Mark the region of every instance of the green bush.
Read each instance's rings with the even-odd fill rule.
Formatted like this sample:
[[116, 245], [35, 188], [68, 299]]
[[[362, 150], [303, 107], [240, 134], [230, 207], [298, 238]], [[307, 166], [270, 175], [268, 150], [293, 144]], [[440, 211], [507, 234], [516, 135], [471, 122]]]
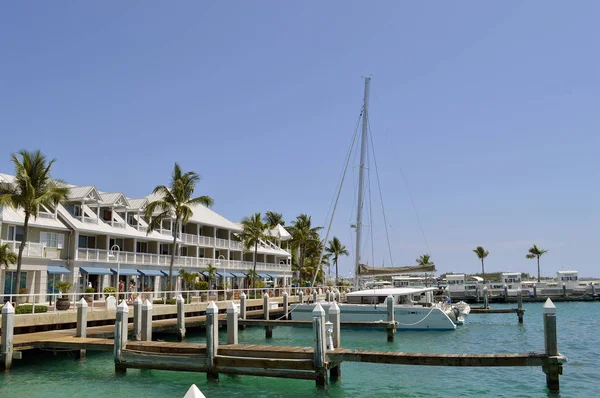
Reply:
[[[151, 302], [154, 304], [160, 304], [175, 305], [176, 303], [176, 299], [172, 298], [174, 299], [168, 299], [165, 301], [162, 299], [155, 299]], [[191, 299], [184, 298], [184, 302], [187, 304], [191, 303]]]
[[[31, 314], [32, 312], [33, 306], [31, 305], [20, 305], [15, 308], [15, 314]], [[48, 307], [46, 306], [40, 305], [36, 305], [35, 308], [35, 313], [44, 313], [48, 311]]]
[[116, 288], [111, 286], [110, 286], [103, 288], [103, 293], [104, 291], [105, 295], [106, 298], [110, 296], [115, 296], [115, 294], [110, 294], [112, 293], [116, 293]]
[[95, 292], [94, 288], [90, 287], [86, 287], [84, 292], [87, 293], [93, 293]]
[[208, 290], [208, 282], [204, 281], [199, 281], [194, 284], [194, 289], [197, 290]]

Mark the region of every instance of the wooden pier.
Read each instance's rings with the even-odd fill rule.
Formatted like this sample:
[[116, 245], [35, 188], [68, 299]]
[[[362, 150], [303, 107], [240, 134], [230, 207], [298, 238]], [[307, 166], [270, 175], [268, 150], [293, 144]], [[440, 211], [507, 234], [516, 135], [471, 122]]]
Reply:
[[[13, 358], [20, 358], [19, 351], [29, 349], [71, 350], [84, 355], [86, 350], [92, 350], [113, 352], [116, 372], [125, 372], [129, 368], [135, 368], [201, 372], [206, 373], [209, 378], [218, 378], [220, 374], [233, 374], [313, 380], [321, 386], [341, 377], [342, 362], [377, 363], [395, 365], [479, 367], [509, 367], [532, 366], [541, 367], [546, 376], [546, 383], [549, 389], [555, 391], [559, 389], [559, 380], [563, 364], [567, 359], [558, 352], [556, 332], [556, 309], [549, 299], [544, 306], [544, 331], [545, 349], [544, 353], [510, 354], [433, 354], [375, 351], [341, 348], [341, 327], [395, 329], [392, 322], [365, 323], [361, 322], [341, 323], [339, 308], [334, 301], [329, 312], [329, 322], [326, 323], [325, 312], [318, 303], [315, 307], [312, 321], [272, 320], [268, 319], [246, 319], [250, 313], [230, 302], [226, 314], [220, 314], [216, 305], [211, 302], [206, 309], [206, 316], [160, 320], [152, 322], [152, 305], [148, 302], [134, 310], [134, 322], [129, 324], [129, 309], [125, 303], [118, 305], [115, 326], [87, 327], [85, 300], [78, 304], [79, 317], [82, 322], [76, 330], [64, 330], [25, 334], [12, 336], [10, 323], [14, 318], [14, 309], [6, 305], [2, 310], [2, 366], [9, 370]], [[314, 339], [312, 347], [298, 347], [238, 344], [238, 328], [243, 326], [276, 327], [312, 326]], [[152, 341], [152, 332], [165, 328], [176, 329], [184, 339], [186, 326], [203, 324], [206, 329], [206, 344]], [[227, 342], [219, 342], [218, 323], [227, 324]], [[267, 305], [262, 312], [264, 317], [274, 310]]]

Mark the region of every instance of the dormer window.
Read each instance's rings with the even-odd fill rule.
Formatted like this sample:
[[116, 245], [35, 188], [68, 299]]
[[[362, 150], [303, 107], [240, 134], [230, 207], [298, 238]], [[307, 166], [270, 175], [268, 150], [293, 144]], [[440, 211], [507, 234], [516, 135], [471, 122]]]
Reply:
[[80, 217], [82, 213], [80, 205], [73, 205], [73, 215], [76, 217]]

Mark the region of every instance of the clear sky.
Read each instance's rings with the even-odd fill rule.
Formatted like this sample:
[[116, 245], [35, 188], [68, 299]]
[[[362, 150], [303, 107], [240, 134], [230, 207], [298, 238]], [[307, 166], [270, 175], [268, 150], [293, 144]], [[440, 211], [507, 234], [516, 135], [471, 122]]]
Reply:
[[[535, 272], [535, 261], [524, 259], [527, 249], [533, 242], [550, 251], [542, 260], [543, 276], [564, 268], [578, 269], [583, 275], [598, 275], [599, 259], [592, 251], [598, 242], [600, 190], [598, 180], [600, 58], [598, 50], [598, 1], [424, 2], [392, 1], [361, 2], [345, 1], [183, 1], [3, 2], [0, 6], [0, 172], [13, 172], [8, 155], [22, 148], [37, 149], [57, 159], [53, 175], [73, 184], [94, 185], [105, 191], [121, 191], [131, 197], [146, 196], [155, 185], [167, 182], [174, 160], [203, 176], [196, 193], [213, 196], [215, 210], [235, 222], [256, 211], [276, 210], [289, 221], [302, 211], [311, 214], [317, 224], [323, 225], [361, 105], [364, 75], [372, 75], [371, 121], [395, 265], [408, 265], [428, 250], [441, 271], [477, 271], [481, 267], [471, 249], [483, 244], [490, 252], [485, 269]], [[355, 169], [351, 169], [332, 231], [350, 248]], [[377, 198], [373, 203], [376, 264], [390, 264]], [[425, 233], [424, 240], [400, 170], [404, 172]], [[342, 260], [343, 274], [350, 272], [352, 259]]]

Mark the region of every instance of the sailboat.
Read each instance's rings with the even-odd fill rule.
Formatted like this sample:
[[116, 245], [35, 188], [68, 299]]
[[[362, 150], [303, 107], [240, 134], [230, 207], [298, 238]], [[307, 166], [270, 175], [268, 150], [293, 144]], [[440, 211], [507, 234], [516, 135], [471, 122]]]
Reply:
[[[385, 303], [388, 296], [393, 297], [394, 309], [394, 317], [397, 324], [397, 329], [420, 330], [455, 330], [458, 324], [464, 322], [464, 317], [469, 311], [444, 303], [433, 303], [435, 287], [394, 287], [388, 288], [358, 290], [346, 294], [347, 303], [338, 303], [340, 310], [340, 321], [345, 322], [374, 322], [387, 320], [387, 309]], [[365, 82], [362, 115], [362, 123], [358, 191], [357, 213], [356, 224], [355, 267], [354, 285], [357, 290], [359, 285], [361, 236], [363, 224], [364, 186], [364, 177], [367, 146], [368, 113], [370, 86], [371, 77], [366, 77]], [[315, 303], [309, 304], [300, 303], [291, 306], [290, 316], [295, 320], [311, 320]], [[331, 303], [327, 302], [320, 302], [327, 315]]]

